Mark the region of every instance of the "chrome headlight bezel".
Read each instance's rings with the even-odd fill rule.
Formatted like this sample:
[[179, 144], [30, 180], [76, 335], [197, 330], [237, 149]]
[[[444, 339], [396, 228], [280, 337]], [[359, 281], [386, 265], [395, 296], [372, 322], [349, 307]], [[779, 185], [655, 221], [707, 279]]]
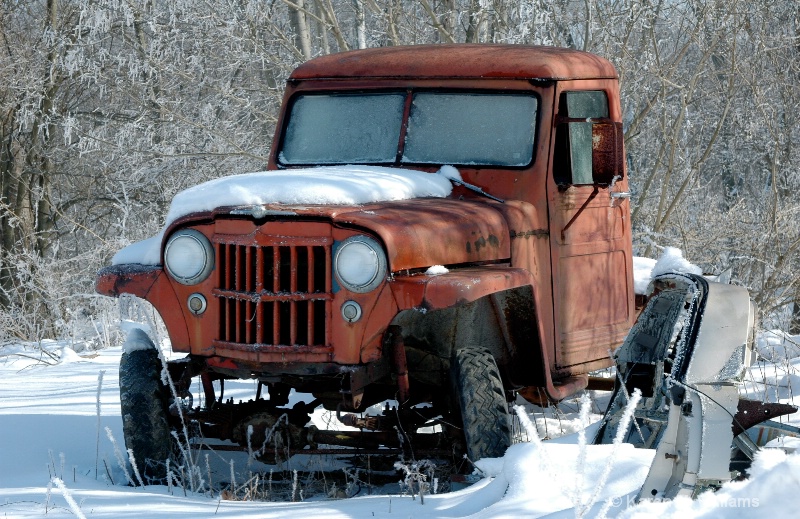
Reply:
[[[215, 259], [214, 249], [208, 238], [198, 231], [193, 229], [181, 229], [171, 235], [166, 244], [164, 251], [164, 266], [171, 277], [183, 285], [195, 285], [207, 279], [214, 267]], [[186, 255], [196, 255], [195, 263], [189, 270], [178, 262], [186, 260]]]
[[[365, 235], [354, 235], [342, 241], [337, 248], [333, 260], [333, 270], [339, 284], [351, 292], [360, 293], [367, 293], [378, 287], [385, 280], [387, 273], [387, 261], [385, 253], [381, 245], [374, 239]], [[357, 267], [353, 271], [354, 262], [360, 262], [360, 267], [366, 267], [367, 271]]]

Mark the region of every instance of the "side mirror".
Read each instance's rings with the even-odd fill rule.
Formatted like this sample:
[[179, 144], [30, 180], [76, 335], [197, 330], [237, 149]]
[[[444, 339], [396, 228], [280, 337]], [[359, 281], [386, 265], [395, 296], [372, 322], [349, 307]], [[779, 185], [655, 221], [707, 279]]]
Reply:
[[624, 158], [622, 124], [618, 122], [598, 122], [582, 120], [571, 120], [558, 125], [556, 144], [555, 172], [556, 182], [560, 185], [610, 185], [615, 177], [622, 177], [624, 170]]
[[624, 157], [622, 124], [617, 122], [592, 123], [592, 175], [593, 183], [607, 185], [611, 184], [614, 178], [623, 176], [624, 168]]

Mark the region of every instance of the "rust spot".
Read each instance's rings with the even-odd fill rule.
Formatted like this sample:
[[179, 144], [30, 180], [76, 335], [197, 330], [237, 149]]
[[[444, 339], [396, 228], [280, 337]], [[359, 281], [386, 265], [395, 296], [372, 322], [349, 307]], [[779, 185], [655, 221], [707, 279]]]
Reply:
[[470, 242], [467, 242], [466, 245], [466, 249], [467, 253], [471, 253], [472, 251], [472, 247]]
[[490, 235], [488, 239], [488, 244], [497, 249], [500, 245], [499, 239], [494, 235]]
[[482, 247], [486, 247], [486, 239], [482, 237], [480, 238], [474, 242], [476, 252], [478, 252]]
[[593, 168], [593, 177], [596, 183], [605, 184], [610, 184], [615, 176], [620, 175], [624, 170], [624, 156], [622, 148], [622, 129], [620, 123], [605, 123], [592, 125], [592, 146]]
[[534, 229], [536, 230], [520, 231], [510, 231], [510, 235], [511, 239], [522, 238], [529, 238], [533, 236], [540, 237], [549, 236], [549, 232], [545, 229]]

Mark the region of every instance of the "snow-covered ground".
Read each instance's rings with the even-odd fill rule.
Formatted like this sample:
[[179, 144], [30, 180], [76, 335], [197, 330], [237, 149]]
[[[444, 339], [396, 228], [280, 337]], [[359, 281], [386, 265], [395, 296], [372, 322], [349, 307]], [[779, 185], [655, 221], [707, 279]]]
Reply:
[[[484, 476], [476, 483], [459, 491], [414, 498], [398, 484], [375, 490], [379, 495], [366, 496], [366, 489], [351, 499], [327, 499], [317, 494], [300, 502], [237, 501], [222, 499], [217, 493], [195, 493], [165, 486], [133, 487], [126, 485], [110, 436], [122, 445], [122, 431], [117, 384], [117, 369], [121, 352], [120, 347], [78, 354], [66, 347], [56, 343], [33, 346], [5, 345], [0, 351], [0, 516], [5, 517], [176, 517], [273, 517], [277, 518], [432, 517], [616, 517], [770, 517], [793, 514], [793, 504], [800, 490], [800, 454], [787, 455], [774, 449], [761, 456], [748, 480], [727, 484], [722, 490], [693, 501], [688, 499], [634, 506], [633, 500], [646, 475], [654, 451], [635, 449], [629, 445], [588, 446], [583, 463], [575, 434], [543, 442], [532, 441], [515, 444], [503, 458], [479, 461]], [[750, 370], [744, 393], [754, 398], [800, 402], [796, 395], [800, 388], [800, 349], [793, 338], [774, 332], [762, 334], [758, 345], [762, 355], [773, 362], [761, 361]], [[529, 406], [527, 411], [538, 427], [538, 437], [555, 437], [578, 428], [577, 404], [568, 402], [559, 414]], [[241, 486], [258, 467], [248, 466], [245, 454], [212, 452], [209, 479], [230, 482], [230, 458]], [[226, 387], [226, 395], [245, 398], [252, 395], [253, 384], [242, 383]], [[800, 420], [794, 416], [789, 421], [797, 425]], [[595, 407], [592, 419], [600, 418]]]
[[[121, 348], [109, 348], [80, 357], [70, 349], [47, 344], [59, 362], [48, 356], [38, 361], [38, 347], [6, 346], [0, 367], [0, 517], [76, 516], [64, 494], [70, 495], [79, 511], [87, 517], [298, 517], [470, 517], [523, 517], [543, 515], [571, 509], [578, 498], [587, 508], [593, 495], [596, 507], [611, 498], [628, 499], [639, 487], [652, 458], [652, 452], [623, 445], [617, 453], [607, 485], [595, 496], [595, 484], [612, 453], [612, 446], [590, 447], [581, 492], [575, 497], [577, 445], [566, 443], [546, 443], [540, 448], [533, 443], [520, 443], [511, 448], [504, 458], [478, 462], [486, 477], [466, 489], [445, 494], [426, 495], [423, 502], [402, 491], [399, 484], [381, 491], [389, 494], [324, 501], [318, 496], [301, 503], [224, 500], [206, 493], [184, 495], [184, 490], [157, 486], [138, 488], [127, 486], [106, 428], [121, 446], [122, 430], [119, 406], [117, 370]], [[556, 417], [538, 412], [543, 436], [546, 426], [551, 436], [575, 429], [576, 419], [571, 413]], [[243, 484], [255, 467], [248, 467], [245, 454], [215, 453], [233, 459], [238, 481]], [[226, 387], [226, 396], [252, 397], [253, 385], [245, 383]], [[230, 481], [229, 465], [213, 461], [211, 479]], [[65, 490], [60, 490], [52, 480], [60, 478]], [[100, 416], [96, 413], [99, 394]]]
[[[800, 453], [785, 454], [800, 446], [800, 439], [761, 437], [771, 448], [761, 451], [746, 480], [726, 484], [716, 493], [707, 492], [695, 500], [681, 498], [668, 502], [634, 504], [634, 500], [648, 472], [655, 452], [624, 444], [581, 447], [577, 432], [588, 425], [588, 438], [608, 399], [608, 394], [594, 392], [588, 420], [580, 418], [577, 398], [546, 409], [525, 405], [517, 408], [517, 440], [502, 458], [479, 460], [475, 483], [460, 490], [436, 494], [436, 483], [421, 500], [397, 482], [380, 486], [355, 485], [337, 490], [322, 472], [315, 473], [313, 463], [344, 470], [348, 466], [334, 457], [294, 457], [287, 466], [275, 469], [291, 475], [295, 469], [306, 475], [288, 492], [273, 491], [268, 467], [250, 460], [244, 452], [202, 451], [195, 453], [205, 491], [163, 486], [131, 487], [126, 482], [127, 475], [118, 459], [125, 457], [120, 413], [117, 375], [121, 347], [76, 352], [62, 343], [54, 342], [34, 345], [0, 344], [0, 517], [103, 517], [107, 518], [192, 517], [356, 518], [521, 517], [579, 517], [666, 518], [721, 517], [769, 518], [794, 516], [796, 496], [800, 494]], [[740, 393], [750, 399], [800, 404], [800, 339], [778, 331], [762, 331], [758, 338], [759, 361], [750, 368]], [[660, 261], [636, 259], [637, 280], [663, 270], [693, 270], [676, 249], [666, 250]], [[226, 397], [249, 400], [256, 391], [252, 381], [226, 384]], [[261, 499], [238, 500], [222, 498], [217, 489], [230, 486], [233, 481], [240, 499], [251, 488]], [[332, 422], [320, 409], [311, 418], [322, 428]], [[800, 413], [780, 420], [798, 427]], [[354, 483], [361, 476], [351, 468], [346, 477]], [[356, 497], [334, 499], [344, 494]]]

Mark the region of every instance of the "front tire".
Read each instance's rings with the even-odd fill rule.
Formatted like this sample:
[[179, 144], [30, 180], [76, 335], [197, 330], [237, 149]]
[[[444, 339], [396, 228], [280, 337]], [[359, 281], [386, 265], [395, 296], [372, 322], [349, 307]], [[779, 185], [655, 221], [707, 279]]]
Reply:
[[457, 402], [462, 419], [468, 458], [474, 462], [482, 458], [503, 456], [511, 443], [511, 431], [509, 413], [502, 382], [495, 360], [489, 351], [481, 348], [466, 347], [456, 351], [453, 356], [451, 367], [452, 377], [455, 394], [453, 399]]
[[162, 363], [156, 348], [144, 331], [135, 328], [129, 334], [126, 340], [119, 370], [120, 398], [124, 437], [126, 448], [132, 451], [137, 466], [144, 482], [162, 482], [166, 477], [166, 460], [171, 456], [171, 437], [167, 417], [167, 400], [168, 391], [161, 381]]

